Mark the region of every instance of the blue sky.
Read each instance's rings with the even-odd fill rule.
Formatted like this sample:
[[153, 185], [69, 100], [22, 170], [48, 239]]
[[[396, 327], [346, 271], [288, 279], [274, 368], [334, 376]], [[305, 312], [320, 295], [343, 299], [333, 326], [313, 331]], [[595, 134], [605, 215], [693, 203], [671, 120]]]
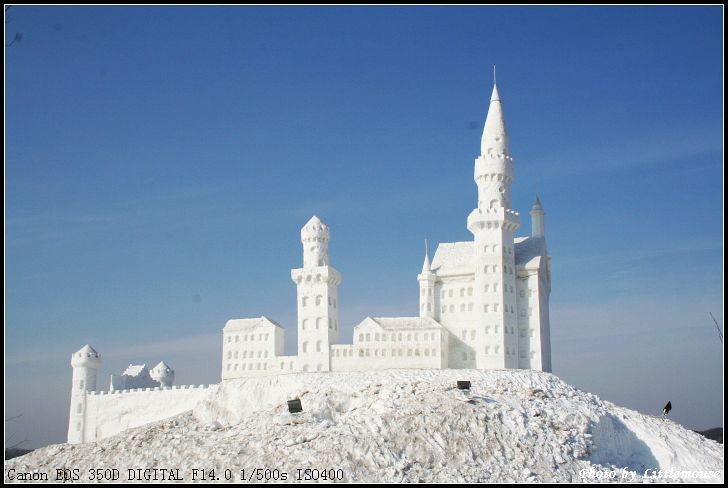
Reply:
[[295, 346], [295, 290], [289, 270], [302, 264], [299, 228], [315, 213], [331, 227], [331, 261], [344, 275], [339, 297], [345, 342], [364, 316], [416, 315], [423, 243], [471, 240], [465, 222], [477, 195], [472, 173], [492, 85], [492, 65], [498, 65], [498, 81], [515, 161], [514, 206], [523, 214], [521, 236], [531, 231], [527, 213], [537, 193], [545, 206], [548, 247], [553, 259], [551, 314], [554, 373], [578, 387], [625, 406], [655, 414], [671, 399], [674, 419], [696, 430], [722, 424], [722, 347], [708, 312], [723, 320], [723, 92], [722, 7], [11, 7], [6, 16], [6, 46], [19, 31], [23, 39], [6, 48], [5, 247], [5, 416], [24, 415], [6, 428], [29, 447], [65, 440], [70, 392], [70, 354], [88, 341], [103, 355], [100, 385], [131, 362], [169, 362], [181, 384], [219, 382], [221, 329], [227, 319], [267, 315], [287, 327], [287, 352]]

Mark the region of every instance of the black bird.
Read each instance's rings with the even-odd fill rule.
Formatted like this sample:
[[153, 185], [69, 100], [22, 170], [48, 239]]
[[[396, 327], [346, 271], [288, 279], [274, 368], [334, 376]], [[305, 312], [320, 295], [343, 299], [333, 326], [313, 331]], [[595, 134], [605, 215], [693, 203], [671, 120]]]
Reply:
[[663, 417], [665, 417], [668, 415], [672, 408], [671, 403], [672, 402], [668, 401], [663, 410]]

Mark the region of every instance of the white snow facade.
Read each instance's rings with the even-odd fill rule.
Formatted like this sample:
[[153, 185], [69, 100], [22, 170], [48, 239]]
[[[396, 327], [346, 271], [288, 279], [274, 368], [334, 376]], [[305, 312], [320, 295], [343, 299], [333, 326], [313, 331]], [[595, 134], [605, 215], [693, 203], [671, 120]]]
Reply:
[[[544, 227], [544, 211], [537, 197], [531, 211], [532, 236], [514, 237], [520, 225], [520, 215], [513, 210], [510, 190], [514, 175], [514, 163], [508, 147], [508, 138], [498, 89], [494, 86], [481, 143], [481, 153], [475, 160], [474, 178], [478, 189], [477, 205], [467, 218], [467, 227], [474, 237], [473, 241], [440, 244], [431, 263], [426, 251], [422, 272], [418, 275], [420, 308], [418, 317], [367, 317], [354, 328], [353, 344], [340, 344], [339, 299], [340, 272], [331, 265], [328, 250], [330, 230], [316, 215], [301, 229], [304, 265], [290, 272], [297, 289], [297, 356], [284, 356], [284, 328], [267, 317], [229, 320], [223, 330], [222, 380], [298, 372], [340, 372], [406, 368], [435, 369], [455, 368], [496, 369], [526, 369], [551, 371], [550, 334], [549, 330], [550, 258], [547, 252]], [[112, 435], [126, 429], [173, 416], [193, 408], [206, 394], [208, 386], [173, 386], [175, 372], [162, 361], [150, 371], [145, 365], [130, 365], [122, 375], [112, 375], [109, 392], [96, 391], [96, 377], [102, 358], [88, 344], [72, 355], [73, 378], [68, 436], [68, 443], [88, 442]]]
[[481, 153], [475, 160], [474, 178], [478, 189], [478, 204], [467, 218], [467, 227], [474, 237], [473, 241], [440, 244], [431, 263], [426, 254], [419, 280], [420, 302], [419, 317], [383, 318], [368, 317], [354, 328], [353, 344], [340, 344], [338, 293], [342, 274], [331, 265], [328, 250], [330, 230], [317, 216], [312, 217], [301, 230], [303, 249], [303, 268], [292, 269], [291, 276], [297, 287], [298, 345], [296, 356], [283, 356], [284, 331], [281, 326], [266, 317], [228, 321], [223, 330], [222, 380], [262, 375], [312, 371], [355, 371], [396, 368], [432, 368], [527, 369], [551, 371], [550, 332], [549, 328], [550, 260], [546, 246], [543, 209], [537, 197], [531, 209], [532, 233], [527, 237], [515, 237], [520, 225], [520, 215], [512, 208], [511, 187], [514, 177], [514, 162], [508, 147], [508, 137], [498, 88], [494, 86], [481, 142]]

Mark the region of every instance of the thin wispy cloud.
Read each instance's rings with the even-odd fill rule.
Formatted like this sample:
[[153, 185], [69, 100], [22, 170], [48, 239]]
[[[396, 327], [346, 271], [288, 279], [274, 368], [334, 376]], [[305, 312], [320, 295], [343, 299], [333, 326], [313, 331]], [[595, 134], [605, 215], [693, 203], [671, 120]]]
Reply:
[[[604, 141], [588, 141], [588, 145], [583, 143], [569, 150], [556, 154], [546, 154], [533, 164], [538, 164], [539, 170], [548, 169], [538, 174], [549, 179], [565, 175], [581, 175], [593, 173], [629, 171], [641, 167], [647, 167], [712, 155], [722, 155], [722, 131], [711, 126], [700, 129], [689, 127], [683, 132], [678, 131], [656, 135], [641, 134], [639, 138]], [[716, 159], [716, 164], [721, 163], [722, 159]]]

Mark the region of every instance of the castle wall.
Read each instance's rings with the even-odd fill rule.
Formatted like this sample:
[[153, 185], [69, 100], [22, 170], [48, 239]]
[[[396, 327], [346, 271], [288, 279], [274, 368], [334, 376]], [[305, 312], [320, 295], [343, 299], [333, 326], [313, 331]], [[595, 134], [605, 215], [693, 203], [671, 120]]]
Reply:
[[85, 399], [85, 411], [83, 417], [83, 425], [71, 425], [70, 430], [76, 428], [83, 433], [80, 439], [71, 442], [88, 442], [109, 437], [129, 428], [132, 428], [171, 417], [192, 409], [205, 397], [211, 389], [217, 388], [217, 385], [210, 385], [190, 386], [173, 386], [167, 389], [149, 388], [108, 392], [88, 392], [84, 395]]

